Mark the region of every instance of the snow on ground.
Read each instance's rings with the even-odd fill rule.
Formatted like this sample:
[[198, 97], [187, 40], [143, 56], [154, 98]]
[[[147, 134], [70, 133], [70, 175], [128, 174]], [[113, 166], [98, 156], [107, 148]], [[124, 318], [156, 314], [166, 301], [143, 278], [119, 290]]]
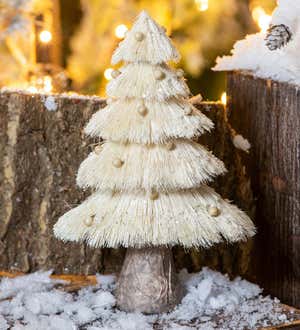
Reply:
[[146, 316], [140, 313], [127, 313], [119, 311], [115, 306], [116, 301], [113, 293], [115, 286], [115, 276], [97, 275], [98, 285], [82, 289], [76, 293], [68, 293], [56, 287], [64, 282], [50, 279], [51, 272], [40, 272], [11, 279], [3, 279], [0, 284], [0, 330], [74, 330], [78, 329], [91, 330], [150, 330], [154, 329], [169, 330], [188, 330], [192, 329], [205, 330], [218, 329], [223, 330], [256, 329], [260, 326], [273, 325], [283, 323], [288, 319], [292, 320], [293, 315], [286, 315], [280, 306], [279, 301], [261, 295], [261, 289], [256, 285], [238, 278], [230, 282], [228, 277], [205, 267], [199, 274], [188, 274], [184, 269], [180, 274], [180, 278], [186, 288], [186, 294], [181, 303], [174, 311], [168, 314]]

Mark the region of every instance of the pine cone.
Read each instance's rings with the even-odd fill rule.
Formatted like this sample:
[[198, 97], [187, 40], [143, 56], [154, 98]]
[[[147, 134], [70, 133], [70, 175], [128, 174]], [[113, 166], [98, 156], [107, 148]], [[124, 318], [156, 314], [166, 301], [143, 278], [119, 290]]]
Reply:
[[279, 25], [273, 25], [268, 29], [267, 34], [265, 39], [266, 43], [266, 46], [272, 51], [279, 49], [283, 47], [291, 40], [292, 36], [292, 34], [288, 26], [287, 26], [283, 24]]

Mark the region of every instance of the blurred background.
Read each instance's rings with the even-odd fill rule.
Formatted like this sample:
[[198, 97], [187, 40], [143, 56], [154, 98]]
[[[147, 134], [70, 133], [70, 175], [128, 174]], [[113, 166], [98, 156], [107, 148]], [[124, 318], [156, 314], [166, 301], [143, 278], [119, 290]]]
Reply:
[[30, 91], [60, 92], [71, 90], [79, 93], [104, 95], [106, 82], [111, 78], [110, 58], [114, 49], [121, 40], [137, 15], [142, 9], [146, 9], [159, 23], [167, 28], [167, 32], [182, 55], [181, 62], [176, 65], [185, 69], [189, 85], [193, 94], [201, 93], [205, 99], [219, 100], [225, 89], [225, 78], [223, 73], [212, 72], [211, 68], [214, 64], [216, 57], [229, 53], [234, 43], [248, 34], [266, 30], [270, 21], [270, 16], [276, 5], [276, 0], [109, 0], [0, 0], [0, 60], [1, 64], [0, 85], [18, 88], [26, 88]]

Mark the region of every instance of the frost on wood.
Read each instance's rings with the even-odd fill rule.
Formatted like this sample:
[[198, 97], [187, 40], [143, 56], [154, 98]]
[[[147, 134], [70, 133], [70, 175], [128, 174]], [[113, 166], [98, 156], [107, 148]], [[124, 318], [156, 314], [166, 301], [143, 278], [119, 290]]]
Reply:
[[[147, 62], [138, 62], [136, 63], [129, 64], [120, 69], [121, 74], [117, 77], [111, 80], [108, 84], [106, 90], [108, 96], [114, 98], [128, 98], [147, 99], [151, 101], [153, 99], [157, 101], [164, 101], [171, 98], [175, 98], [179, 99], [188, 97], [190, 93], [185, 81], [181, 78], [177, 77], [176, 72], [165, 65], [160, 65], [154, 66]], [[160, 74], [164, 75], [163, 79], [157, 79], [156, 75]], [[125, 105], [127, 100], [122, 100]]]
[[[300, 84], [300, 65], [299, 60], [300, 38], [300, 32], [298, 28], [300, 21], [300, 2], [292, 0], [280, 0], [276, 9], [273, 14], [272, 20], [271, 24], [276, 27], [285, 26], [285, 30], [292, 34], [289, 36], [283, 32], [278, 34], [278, 31], [273, 31], [274, 35], [267, 36], [263, 33], [256, 34], [247, 36], [245, 40], [238, 41], [234, 46], [231, 56], [226, 56], [217, 59], [217, 64], [214, 69], [218, 71], [247, 70], [251, 71], [256, 75], [263, 78], [271, 78], [275, 80], [293, 83]], [[267, 47], [273, 48], [277, 48], [277, 50], [271, 50]], [[270, 41], [277, 44], [275, 45], [270, 45]], [[277, 40], [281, 36], [282, 40]], [[271, 29], [268, 33], [272, 33]], [[279, 48], [279, 45], [284, 47]]]
[[182, 303], [170, 314], [146, 316], [139, 313], [127, 313], [119, 311], [115, 306], [116, 300], [113, 293], [115, 288], [114, 276], [97, 275], [98, 285], [82, 289], [78, 292], [73, 294], [58, 290], [57, 286], [63, 284], [58, 281], [49, 278], [50, 272], [40, 272], [12, 279], [3, 279], [0, 284], [0, 290], [2, 294], [0, 304], [0, 329], [29, 330], [43, 329], [54, 330], [60, 329], [67, 330], [79, 329], [94, 330], [136, 330], [147, 329], [170, 330], [181, 329], [188, 330], [192, 329], [205, 330], [217, 329], [222, 330], [235, 330], [252, 329], [285, 323], [299, 318], [297, 311], [293, 312], [284, 311], [278, 300], [262, 296], [260, 288], [256, 285], [239, 278], [231, 281], [224, 275], [205, 268], [201, 273], [189, 274], [184, 270], [180, 273], [179, 278], [186, 290]]
[[205, 184], [226, 171], [224, 164], [204, 148], [189, 139], [199, 136], [213, 126], [211, 121], [193, 107], [188, 98], [190, 93], [184, 80], [182, 72], [171, 69], [165, 61], [174, 59], [174, 48], [162, 29], [152, 19], [146, 12], [142, 12], [114, 55], [125, 62], [123, 67], [113, 73], [113, 79], [107, 84], [107, 93], [111, 98], [107, 107], [94, 115], [88, 124], [85, 131], [92, 136], [108, 140], [103, 144], [98, 146], [81, 165], [77, 177], [77, 183], [84, 188], [94, 188], [94, 193], [85, 202], [63, 215], [54, 226], [54, 234], [63, 240], [84, 242], [93, 247], [135, 247], [169, 245], [182, 245], [186, 247], [207, 246], [224, 241], [235, 242], [253, 236], [255, 232], [254, 226], [248, 216], [229, 202], [223, 199], [212, 189]]

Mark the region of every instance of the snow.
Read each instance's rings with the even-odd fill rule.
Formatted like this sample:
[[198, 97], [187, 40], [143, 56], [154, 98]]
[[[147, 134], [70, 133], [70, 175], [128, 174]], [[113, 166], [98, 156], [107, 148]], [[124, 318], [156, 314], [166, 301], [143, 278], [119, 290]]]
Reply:
[[6, 87], [6, 86], [0, 88], [0, 93], [16, 93], [24, 95], [28, 95], [33, 96], [45, 98], [45, 97], [52, 96], [57, 102], [57, 99], [63, 99], [80, 101], [84, 101], [95, 102], [103, 103], [107, 100], [104, 98], [100, 97], [96, 95], [90, 95], [78, 94], [74, 92], [58, 93], [60, 94], [54, 93], [49, 93], [44, 91], [32, 92], [25, 87], [24, 88], [20, 87], [21, 88], [13, 87]]
[[251, 145], [248, 140], [241, 135], [237, 134], [232, 139], [233, 143], [236, 148], [244, 151], [248, 153], [251, 147]]
[[300, 10], [300, 2], [292, 0], [281, 0], [273, 14], [272, 20], [271, 24], [277, 25], [284, 24], [292, 31], [292, 39], [285, 47], [272, 51], [267, 48], [265, 40], [266, 34], [262, 32], [257, 34], [249, 35], [243, 40], [236, 42], [231, 52], [231, 56], [225, 56], [217, 59], [217, 63], [213, 70], [220, 71], [225, 71], [240, 70], [249, 71], [256, 76], [269, 79], [300, 85], [300, 64], [299, 60], [300, 38], [300, 30], [298, 30]]
[[54, 97], [53, 96], [49, 96], [45, 99], [44, 104], [45, 106], [48, 111], [56, 111], [58, 107], [58, 106]]
[[17, 277], [13, 279], [5, 278], [1, 280], [0, 287], [0, 300], [13, 297], [21, 291], [25, 293], [28, 292], [32, 293], [36, 292], [40, 292], [42, 290], [47, 290], [52, 289], [55, 285], [60, 283], [64, 284], [64, 281], [58, 280], [54, 280], [49, 277], [51, 275], [52, 271], [46, 272], [37, 272], [29, 275], [21, 276]]
[[186, 294], [181, 303], [175, 310], [168, 314], [156, 315], [144, 315], [140, 313], [127, 313], [120, 311], [116, 308], [116, 300], [113, 294], [116, 279], [114, 275], [96, 275], [98, 283], [96, 286], [84, 288], [76, 293], [65, 292], [57, 286], [64, 285], [65, 281], [54, 280], [50, 278], [51, 271], [47, 272], [40, 272], [11, 279], [5, 278], [0, 282], [0, 330], [38, 330], [42, 329], [57, 330], [74, 330], [78, 329], [93, 330], [152, 330], [155, 324], [155, 329], [168, 330], [188, 330], [192, 329], [205, 330], [217, 329], [222, 330], [256, 329], [261, 326], [280, 324], [299, 316], [294, 313], [286, 314], [282, 309], [278, 299], [272, 299], [261, 295], [262, 290], [258, 286], [240, 278], [232, 281], [226, 276], [205, 267], [199, 274], [188, 274], [186, 270], [181, 271], [179, 277], [186, 289]]
[[270, 78], [274, 80], [296, 84], [300, 84], [300, 68], [299, 61], [295, 60], [293, 55], [299, 47], [295, 44], [295, 40], [291, 41], [286, 47], [275, 51], [270, 51], [265, 45], [265, 40], [264, 42], [265, 35], [261, 33], [247, 36], [245, 40], [238, 41], [231, 52], [233, 56], [225, 56], [221, 58], [217, 58], [217, 63], [213, 70], [218, 71], [226, 71], [243, 70], [251, 73], [258, 77], [269, 79]]

